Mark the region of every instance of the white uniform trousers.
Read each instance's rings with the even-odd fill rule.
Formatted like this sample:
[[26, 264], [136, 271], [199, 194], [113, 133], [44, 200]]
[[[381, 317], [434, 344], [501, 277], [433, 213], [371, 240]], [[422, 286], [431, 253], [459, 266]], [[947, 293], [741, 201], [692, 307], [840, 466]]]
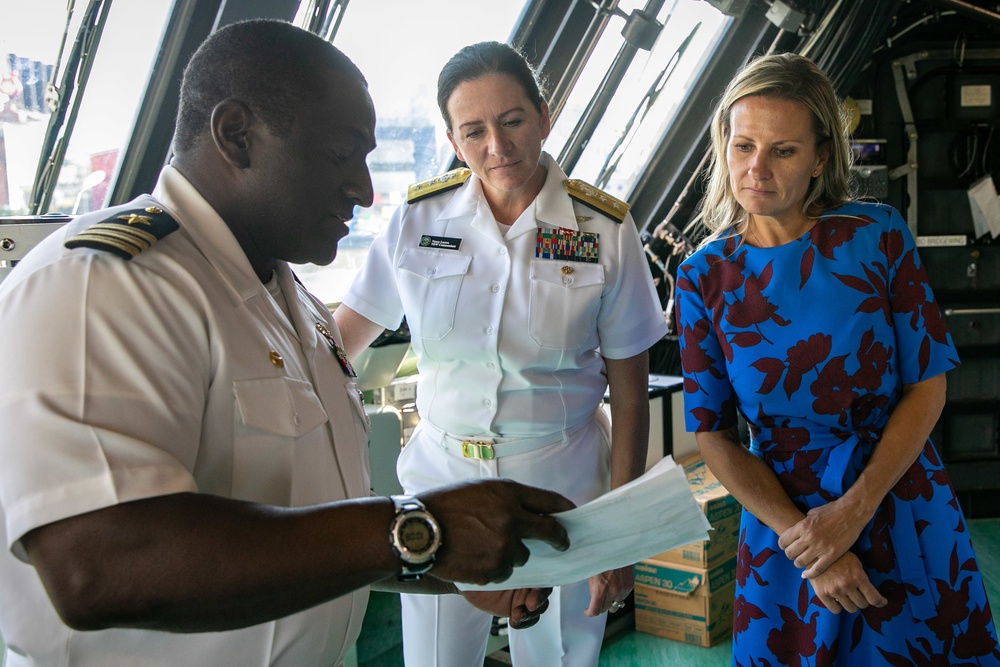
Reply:
[[[445, 484], [467, 479], [506, 478], [558, 492], [580, 506], [608, 491], [610, 476], [609, 426], [605, 413], [598, 408], [592, 422], [561, 441], [533, 451], [486, 461], [466, 458], [448, 450], [440, 431], [420, 423], [399, 458], [396, 471], [406, 493], [416, 493]], [[475, 667], [483, 664], [492, 616], [476, 609], [459, 595], [401, 595], [404, 661], [407, 667]], [[513, 667], [589, 667], [597, 665], [606, 621], [606, 613], [593, 618], [583, 615], [590, 601], [589, 582], [583, 581], [554, 589], [547, 610], [536, 625], [529, 629], [508, 631]]]
[[[406, 667], [466, 667], [483, 665], [492, 616], [477, 609], [457, 595], [406, 595], [401, 596], [403, 619], [403, 652]], [[508, 637], [514, 667], [593, 667], [598, 664], [607, 614], [592, 618], [584, 616], [583, 611], [590, 603], [589, 582], [583, 581], [555, 588], [549, 598], [549, 606], [536, 625], [524, 630], [509, 630]]]

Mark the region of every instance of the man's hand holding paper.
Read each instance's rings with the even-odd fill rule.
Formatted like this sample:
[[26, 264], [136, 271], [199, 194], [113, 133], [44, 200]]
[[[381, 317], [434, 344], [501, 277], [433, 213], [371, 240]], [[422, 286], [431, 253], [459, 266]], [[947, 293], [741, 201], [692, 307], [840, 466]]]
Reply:
[[511, 577], [501, 583], [482, 586], [461, 585], [462, 590], [490, 590], [551, 587], [583, 580], [598, 573], [632, 564], [655, 554], [698, 540], [706, 539], [711, 526], [692, 495], [683, 469], [668, 456], [655, 465], [641, 477], [580, 507], [554, 515], [566, 528], [570, 541], [570, 548], [562, 553], [541, 541], [525, 541], [531, 553], [526, 564], [515, 569]]

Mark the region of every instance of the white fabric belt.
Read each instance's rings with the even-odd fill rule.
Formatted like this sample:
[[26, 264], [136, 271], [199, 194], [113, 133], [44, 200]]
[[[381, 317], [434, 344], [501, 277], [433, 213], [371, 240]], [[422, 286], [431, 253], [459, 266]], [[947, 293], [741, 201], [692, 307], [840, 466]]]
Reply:
[[464, 458], [487, 460], [529, 452], [560, 442], [583, 430], [591, 421], [586, 419], [574, 426], [564, 430], [540, 436], [518, 437], [502, 437], [486, 435], [465, 437], [453, 436], [425, 420], [423, 424], [438, 435], [442, 443], [448, 451]]

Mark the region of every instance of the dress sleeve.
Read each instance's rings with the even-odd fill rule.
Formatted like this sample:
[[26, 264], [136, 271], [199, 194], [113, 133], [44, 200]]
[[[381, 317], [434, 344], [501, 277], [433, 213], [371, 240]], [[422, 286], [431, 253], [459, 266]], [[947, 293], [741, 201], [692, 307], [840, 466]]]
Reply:
[[890, 276], [889, 296], [902, 382], [912, 384], [935, 376], [959, 366], [958, 354], [934, 296], [911, 233], [897, 211], [889, 207], [889, 223], [880, 240], [880, 246], [886, 257]]
[[736, 396], [727, 372], [724, 354], [700, 289], [702, 284], [695, 263], [688, 261], [681, 265], [676, 282], [675, 309], [678, 330], [680, 334], [680, 351], [684, 382], [685, 425], [688, 431], [701, 432], [726, 430], [737, 425]]

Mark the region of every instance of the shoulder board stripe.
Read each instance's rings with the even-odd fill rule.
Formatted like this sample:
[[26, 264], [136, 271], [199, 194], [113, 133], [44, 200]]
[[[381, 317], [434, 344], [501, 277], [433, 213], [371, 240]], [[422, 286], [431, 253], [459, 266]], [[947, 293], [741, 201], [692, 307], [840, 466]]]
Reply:
[[428, 197], [454, 189], [462, 185], [471, 175], [471, 170], [463, 167], [409, 186], [407, 198], [408, 204]]
[[144, 250], [157, 241], [155, 236], [142, 230], [103, 223], [99, 223], [80, 233], [78, 236], [99, 236], [114, 237], [126, 242], [129, 242]]
[[621, 223], [624, 219], [630, 208], [628, 204], [580, 180], [574, 179], [568, 179], [564, 181], [564, 186], [569, 196], [580, 203]]
[[172, 217], [156, 206], [150, 206], [146, 208], [122, 211], [112, 217], [96, 223], [67, 240], [64, 245], [68, 248], [88, 248], [110, 252], [128, 261], [180, 227]]
[[104, 237], [98, 234], [91, 235], [84, 233], [76, 236], [72, 240], [72, 246], [68, 241], [66, 246], [72, 248], [88, 248], [106, 251], [116, 255], [126, 260], [130, 260], [142, 250], [130, 244], [117, 239]]
[[[129, 248], [131, 253], [129, 258], [148, 248], [152, 242], [110, 229], [104, 229], [96, 226], [82, 232], [74, 237], [72, 241], [77, 244], [81, 244], [85, 241], [94, 244], [106, 243], [112, 244], [117, 248]], [[96, 249], [102, 249], [98, 246], [89, 245]]]

